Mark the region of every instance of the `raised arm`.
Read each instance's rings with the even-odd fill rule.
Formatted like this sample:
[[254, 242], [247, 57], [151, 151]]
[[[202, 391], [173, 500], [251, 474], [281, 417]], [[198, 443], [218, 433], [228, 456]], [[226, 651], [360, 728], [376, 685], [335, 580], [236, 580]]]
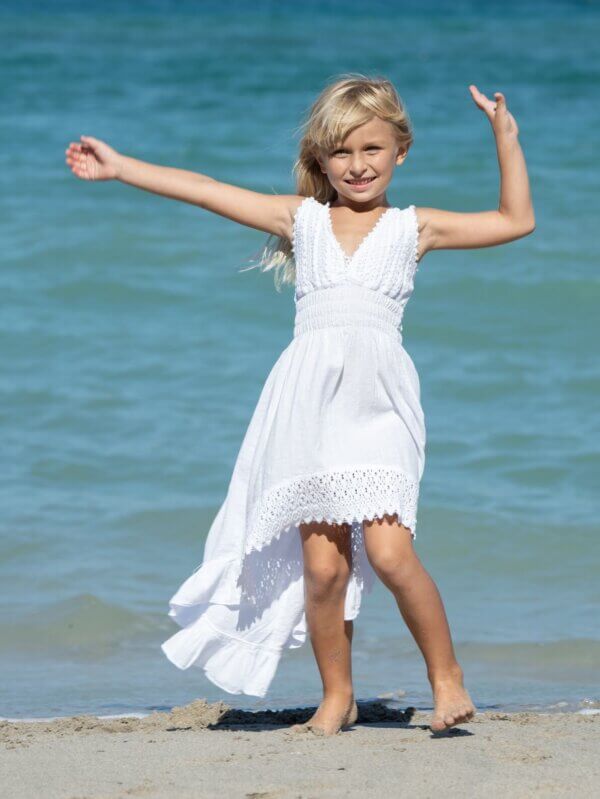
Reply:
[[495, 92], [496, 104], [471, 85], [470, 89], [474, 101], [484, 112], [491, 122], [495, 138], [500, 172], [500, 197], [498, 209], [471, 213], [462, 213], [424, 207], [417, 208], [423, 252], [432, 249], [442, 249], [479, 248], [499, 245], [530, 234], [536, 228], [525, 159], [518, 140], [518, 127], [514, 118], [507, 109], [504, 94]]
[[269, 195], [222, 182], [203, 174], [176, 168], [151, 164], [121, 154], [102, 141], [89, 136], [81, 136], [81, 143], [71, 142], [66, 152], [66, 161], [74, 174], [83, 180], [94, 181], [118, 180], [124, 183], [162, 196], [196, 205], [247, 226], [280, 236], [290, 237], [294, 213], [303, 198], [298, 195]]

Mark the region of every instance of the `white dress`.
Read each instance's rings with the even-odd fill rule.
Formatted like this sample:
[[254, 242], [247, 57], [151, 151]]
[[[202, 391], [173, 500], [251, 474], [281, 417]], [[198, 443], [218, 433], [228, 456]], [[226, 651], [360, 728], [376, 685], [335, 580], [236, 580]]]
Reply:
[[292, 240], [296, 269], [294, 334], [267, 377], [239, 451], [226, 496], [208, 532], [202, 562], [171, 599], [169, 614], [182, 628], [161, 645], [165, 654], [178, 668], [201, 667], [212, 682], [229, 693], [265, 697], [284, 649], [302, 646], [307, 637], [304, 603], [303, 557], [299, 524], [313, 519], [351, 523], [352, 570], [345, 600], [345, 620], [357, 617], [363, 589], [370, 592], [375, 575], [364, 551], [362, 520], [395, 513], [415, 538], [418, 493], [425, 462], [425, 429], [417, 370], [402, 344], [402, 314], [412, 291], [417, 264], [418, 227], [415, 206], [387, 209], [351, 256], [346, 255], [333, 232], [329, 205], [307, 196], [296, 211]]

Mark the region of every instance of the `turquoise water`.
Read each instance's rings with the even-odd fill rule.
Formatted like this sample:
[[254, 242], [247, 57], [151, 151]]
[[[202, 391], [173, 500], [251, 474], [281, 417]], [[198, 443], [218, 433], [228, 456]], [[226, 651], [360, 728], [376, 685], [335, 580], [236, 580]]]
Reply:
[[[201, 560], [205, 535], [223, 499], [239, 446], [268, 371], [293, 334], [292, 288], [276, 293], [271, 275], [237, 271], [261, 250], [266, 235], [207, 212], [117, 184], [89, 185], [75, 179], [63, 162], [65, 148], [82, 134], [94, 135], [133, 157], [193, 170], [263, 192], [293, 192], [292, 171], [300, 117], [328, 78], [348, 70], [389, 75], [399, 89], [413, 121], [416, 142], [387, 194], [391, 203], [471, 211], [497, 208], [499, 188], [497, 160], [490, 125], [468, 95], [469, 82], [490, 95], [500, 89], [517, 120], [530, 175], [537, 225], [534, 235], [494, 249], [431, 252], [422, 260], [404, 322], [404, 343], [419, 372], [428, 434], [426, 469], [421, 487], [417, 551], [441, 590], [468, 686], [478, 707], [580, 708], [600, 699], [599, 564], [597, 487], [599, 473], [597, 319], [598, 303], [598, 63], [594, 56], [600, 28], [599, 7], [590, 3], [484, 4], [400, 3], [346, 3], [246, 4], [104, 3], [4, 4], [0, 19], [1, 100], [0, 157], [3, 195], [0, 339], [1, 430], [3, 466], [0, 554], [0, 717], [143, 711], [206, 697], [245, 707], [315, 703], [321, 687], [310, 644], [285, 654], [267, 699], [228, 696], [196, 670], [181, 673], [164, 658], [159, 645], [175, 628], [166, 615], [168, 598]], [[400, 702], [424, 708], [432, 706], [423, 660], [386, 590], [379, 584], [355, 622], [354, 679], [358, 698], [402, 691]]]

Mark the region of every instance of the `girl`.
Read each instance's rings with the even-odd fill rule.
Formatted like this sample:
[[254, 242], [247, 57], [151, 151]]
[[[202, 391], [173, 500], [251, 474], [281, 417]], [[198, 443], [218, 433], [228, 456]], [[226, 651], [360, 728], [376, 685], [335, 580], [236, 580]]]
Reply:
[[171, 599], [169, 613], [182, 628], [161, 646], [177, 667], [200, 666], [212, 682], [229, 692], [265, 696], [284, 649], [303, 645], [308, 630], [323, 684], [323, 700], [310, 721], [293, 729], [332, 735], [356, 722], [357, 714], [351, 675], [351, 640], [363, 589], [370, 590], [376, 574], [389, 588], [424, 657], [435, 703], [430, 727], [435, 733], [471, 719], [476, 710], [464, 686], [439, 591], [414, 551], [418, 494], [425, 461], [425, 429], [418, 374], [402, 343], [402, 318], [418, 266], [429, 249], [491, 247], [532, 233], [534, 217], [524, 157], [518, 141], [518, 129], [501, 93], [495, 92], [495, 104], [471, 85], [471, 96], [493, 127], [501, 175], [499, 209], [464, 214], [411, 205], [401, 208], [390, 206], [386, 193], [396, 167], [403, 164], [413, 139], [409, 117], [393, 85], [387, 80], [350, 73], [327, 85], [309, 111], [295, 167], [297, 194], [275, 196], [257, 193], [189, 171], [149, 164], [121, 154], [99, 140], [85, 135], [66, 150], [66, 162], [78, 178], [94, 181], [111, 179], [192, 204], [271, 234], [258, 266], [275, 270], [275, 282], [295, 284], [295, 334], [269, 373], [241, 446], [225, 498], [208, 532], [203, 561]]

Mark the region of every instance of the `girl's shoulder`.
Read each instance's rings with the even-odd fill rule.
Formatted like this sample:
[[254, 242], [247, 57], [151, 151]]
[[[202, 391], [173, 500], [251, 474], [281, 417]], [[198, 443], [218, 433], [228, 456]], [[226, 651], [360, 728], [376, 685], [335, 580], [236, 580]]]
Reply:
[[286, 237], [292, 240], [300, 217], [311, 211], [315, 207], [323, 206], [324, 204], [319, 201], [312, 195], [287, 195], [286, 200], [288, 205], [289, 219], [289, 229]]

